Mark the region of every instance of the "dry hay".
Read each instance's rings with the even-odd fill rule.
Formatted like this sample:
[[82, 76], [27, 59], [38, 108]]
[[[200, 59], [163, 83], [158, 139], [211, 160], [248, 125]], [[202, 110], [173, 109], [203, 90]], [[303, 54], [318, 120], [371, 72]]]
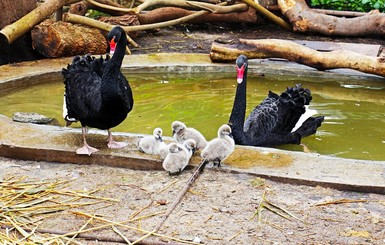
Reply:
[[[162, 214], [161, 212], [140, 217], [131, 217], [125, 221], [116, 222], [107, 218], [101, 217], [95, 214], [83, 212], [81, 208], [92, 206], [96, 209], [120, 202], [120, 200], [94, 195], [102, 189], [87, 191], [73, 191], [68, 188], [71, 181], [67, 180], [56, 180], [28, 181], [26, 177], [11, 177], [0, 182], [0, 241], [4, 244], [82, 244], [83, 239], [89, 239], [109, 242], [113, 242], [149, 244], [166, 244], [162, 242], [148, 242], [142, 241], [151, 236], [161, 237], [162, 240], [175, 241], [182, 243], [192, 243], [185, 241], [155, 233], [155, 231], [146, 231], [126, 224], [129, 222], [136, 221]], [[63, 213], [86, 219], [80, 229], [73, 232], [42, 229], [38, 226], [44, 221], [58, 215], [65, 215]], [[110, 229], [118, 236], [112, 237], [95, 236], [88, 233], [93, 231]], [[143, 235], [137, 239], [127, 238], [120, 228], [139, 232]]]

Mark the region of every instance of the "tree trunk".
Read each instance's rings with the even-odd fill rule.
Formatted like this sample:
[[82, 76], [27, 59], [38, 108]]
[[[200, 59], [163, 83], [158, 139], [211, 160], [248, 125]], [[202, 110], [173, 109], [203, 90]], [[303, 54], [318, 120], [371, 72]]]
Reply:
[[346, 50], [336, 50], [329, 52], [320, 52], [290, 41], [274, 39], [249, 40], [241, 39], [236, 44], [222, 44], [214, 42], [212, 45], [210, 55], [211, 60], [216, 62], [221, 61], [234, 61], [241, 53], [251, 58], [281, 58], [309, 66], [321, 70], [325, 70], [341, 68], [348, 68], [385, 77], [385, 58], [379, 57], [373, 57]]
[[310, 9], [304, 0], [277, 0], [283, 14], [289, 19], [293, 27], [293, 30], [299, 32], [309, 32], [318, 33], [330, 36], [338, 35], [343, 36], [354, 36], [377, 35], [385, 35], [385, 14], [379, 13], [370, 13], [363, 16], [352, 18], [342, 18], [328, 15], [317, 12]]
[[46, 20], [35, 27], [32, 31], [33, 47], [41, 54], [46, 57], [58, 57], [91, 54], [105, 54], [107, 50], [107, 43], [103, 34], [97, 29], [64, 22], [53, 22], [50, 20]]

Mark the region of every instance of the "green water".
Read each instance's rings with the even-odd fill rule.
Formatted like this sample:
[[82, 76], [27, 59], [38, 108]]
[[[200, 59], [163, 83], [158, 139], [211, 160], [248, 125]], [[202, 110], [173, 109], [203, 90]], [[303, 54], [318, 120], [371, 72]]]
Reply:
[[[325, 121], [319, 129], [317, 134], [304, 139], [303, 143], [313, 152], [347, 158], [377, 160], [385, 160], [385, 82], [379, 81], [339, 81], [316, 78], [311, 78], [260, 76], [250, 76], [248, 82], [248, 108], [247, 113], [266, 97], [269, 90], [279, 93], [288, 87], [300, 82], [312, 90], [313, 98], [311, 109], [317, 110], [319, 115], [325, 115]], [[174, 74], [168, 75], [161, 75], [138, 74], [133, 76], [128, 76], [134, 94], [135, 104], [133, 110], [122, 124], [112, 130], [115, 131], [151, 134], [154, 127], [161, 127], [164, 131], [164, 135], [171, 136], [170, 124], [175, 120], [179, 120], [199, 130], [209, 139], [216, 137], [217, 130], [220, 125], [227, 123], [232, 106], [236, 87], [235, 74], [214, 74], [204, 78], [193, 75]], [[39, 84], [10, 92], [5, 95], [0, 96], [0, 113], [10, 117], [16, 112], [35, 112], [58, 119], [60, 124], [65, 125], [62, 118], [63, 86], [62, 80], [46, 84]], [[302, 147], [290, 145], [279, 147], [283, 149], [302, 151]], [[74, 127], [80, 127], [79, 123]]]

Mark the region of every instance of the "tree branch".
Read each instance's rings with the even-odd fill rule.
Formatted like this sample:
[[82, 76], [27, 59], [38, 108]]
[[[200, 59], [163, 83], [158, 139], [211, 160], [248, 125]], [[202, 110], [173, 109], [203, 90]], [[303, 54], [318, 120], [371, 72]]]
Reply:
[[252, 40], [240, 39], [238, 43], [229, 45], [217, 43], [213, 43], [211, 48], [210, 57], [213, 61], [234, 61], [241, 53], [251, 58], [281, 58], [302, 64], [321, 70], [325, 70], [343, 68], [348, 68], [363, 72], [377, 75], [385, 77], [385, 58], [381, 57], [374, 57], [360, 54], [355, 52], [344, 50], [336, 50], [328, 52], [321, 52], [287, 40], [271, 39]]
[[252, 0], [242, 0], [242, 1], [255, 9], [260, 13], [283, 28], [284, 28], [291, 31], [292, 29], [292, 28], [289, 24], [279, 17], [275, 15], [271, 12], [257, 3]]
[[278, 0], [278, 3], [284, 15], [289, 19], [293, 26], [294, 31], [301, 32], [309, 32], [318, 33], [330, 36], [340, 35], [343, 36], [353, 36], [376, 35], [385, 35], [385, 14], [381, 13], [370, 13], [363, 16], [352, 18], [343, 18], [319, 13], [309, 8], [304, 0]]

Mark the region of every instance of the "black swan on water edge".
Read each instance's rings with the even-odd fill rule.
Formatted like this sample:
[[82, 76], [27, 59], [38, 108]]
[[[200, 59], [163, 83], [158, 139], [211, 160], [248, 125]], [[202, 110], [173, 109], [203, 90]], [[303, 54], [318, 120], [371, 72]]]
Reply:
[[294, 87], [288, 88], [280, 96], [270, 91], [267, 97], [253, 110], [245, 122], [246, 100], [246, 93], [248, 60], [246, 56], [241, 55], [236, 59], [237, 79], [238, 83], [232, 111], [230, 116], [229, 123], [232, 129], [232, 133], [235, 143], [240, 145], [261, 146], [275, 146], [285, 144], [299, 144], [302, 138], [314, 134], [324, 120], [324, 116], [310, 117], [305, 120], [299, 128], [295, 129], [297, 123], [306, 110], [305, 105], [308, 105], [312, 99], [310, 90], [303, 88], [300, 84]]
[[128, 113], [132, 110], [134, 102], [130, 85], [120, 70], [125, 53], [127, 42], [126, 32], [120, 27], [116, 26], [109, 32], [107, 37], [110, 44], [110, 52], [113, 56], [111, 58], [107, 55], [105, 59], [101, 57], [97, 59], [88, 55], [81, 57], [78, 56], [74, 58], [72, 63], [62, 70], [62, 74], [64, 78], [65, 90], [63, 110], [63, 115], [66, 121], [70, 123], [76, 121], [81, 121], [84, 146], [77, 149], [76, 153], [90, 155], [98, 150], [88, 145], [86, 139], [87, 127], [89, 127], [108, 130], [108, 148], [122, 148], [128, 144], [121, 142], [116, 142], [112, 139], [112, 135], [110, 129], [118, 125], [126, 118]]

